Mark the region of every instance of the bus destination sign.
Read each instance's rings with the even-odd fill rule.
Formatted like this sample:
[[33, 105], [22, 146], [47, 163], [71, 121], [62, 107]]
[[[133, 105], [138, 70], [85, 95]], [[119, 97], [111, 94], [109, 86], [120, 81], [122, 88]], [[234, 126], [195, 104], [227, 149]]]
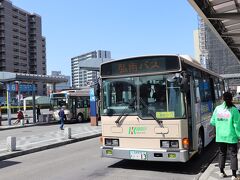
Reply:
[[126, 75], [145, 73], [161, 72], [168, 71], [176, 71], [180, 70], [180, 65], [179, 60], [177, 56], [154, 56], [152, 57], [143, 57], [130, 59], [126, 59], [118, 61], [107, 63], [102, 65], [101, 70], [101, 75], [104, 76]]

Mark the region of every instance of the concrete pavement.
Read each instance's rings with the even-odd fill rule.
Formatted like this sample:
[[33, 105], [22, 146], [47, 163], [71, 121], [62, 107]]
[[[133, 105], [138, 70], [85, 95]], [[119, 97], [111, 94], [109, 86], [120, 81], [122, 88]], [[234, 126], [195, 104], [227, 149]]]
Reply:
[[[14, 157], [23, 155], [56, 147], [76, 142], [92, 138], [97, 137], [101, 135], [101, 122], [99, 126], [93, 126], [89, 123], [85, 123], [67, 124], [64, 125], [65, 130], [69, 127], [71, 128], [71, 139], [66, 138], [66, 131], [62, 130], [59, 129], [59, 125], [55, 122], [50, 121], [50, 124], [45, 122], [37, 123], [33, 124], [32, 119], [30, 119], [30, 123], [23, 126], [21, 124], [8, 126], [7, 121], [3, 121], [0, 127], [0, 131], [4, 130], [9, 131], [9, 135], [12, 134], [11, 130], [18, 128], [24, 128], [24, 131], [21, 131], [16, 138], [16, 150], [11, 152], [7, 151], [7, 140], [0, 138], [0, 160], [8, 159]], [[40, 124], [45, 130], [43, 133], [38, 132], [37, 134], [33, 129], [39, 127]], [[26, 135], [20, 133], [25, 131], [31, 132]], [[42, 126], [50, 126], [53, 128], [45, 128]]]
[[[227, 156], [225, 168], [225, 171], [227, 175], [228, 176], [224, 178], [220, 178], [219, 175], [220, 173], [218, 163], [218, 155], [217, 153], [215, 157], [213, 157], [212, 161], [205, 171], [199, 176], [199, 180], [219, 180], [217, 179], [231, 180], [232, 170], [231, 172], [230, 165], [230, 158], [231, 157]], [[238, 151], [238, 160], [239, 170], [240, 170], [240, 151]], [[238, 175], [240, 174], [238, 170]], [[239, 143], [238, 145], [240, 146]], [[203, 156], [202, 158], [204, 158]]]
[[[23, 131], [33, 132], [27, 135], [23, 134], [16, 138], [16, 151], [11, 152], [7, 151], [7, 144], [6, 139], [0, 138], [0, 160], [8, 159], [14, 157], [23, 155], [48, 149], [80, 141], [100, 136], [101, 134], [101, 123], [99, 123], [99, 126], [93, 126], [89, 123], [65, 124], [65, 130], [67, 127], [71, 127], [72, 135], [72, 139], [66, 139], [64, 131], [60, 130], [57, 122], [55, 121], [35, 123], [34, 125], [32, 118], [29, 119], [29, 124], [25, 124], [24, 126], [20, 125], [21, 124], [8, 126], [7, 120], [2, 121], [2, 126], [0, 126], [0, 131], [4, 130], [9, 131], [9, 134], [11, 134], [11, 129], [22, 128], [27, 128]], [[199, 180], [215, 180], [220, 179], [219, 177], [218, 158], [217, 154], [212, 160], [206, 170], [199, 175]], [[231, 178], [230, 160], [228, 156], [226, 163], [225, 173], [229, 176], [223, 179], [230, 180]], [[33, 130], [41, 125], [42, 126], [48, 125], [46, 126], [52, 126], [42, 133], [38, 132], [37, 133]], [[239, 153], [239, 168], [240, 166], [240, 151]], [[16, 120], [14, 119], [11, 121], [13, 122]]]

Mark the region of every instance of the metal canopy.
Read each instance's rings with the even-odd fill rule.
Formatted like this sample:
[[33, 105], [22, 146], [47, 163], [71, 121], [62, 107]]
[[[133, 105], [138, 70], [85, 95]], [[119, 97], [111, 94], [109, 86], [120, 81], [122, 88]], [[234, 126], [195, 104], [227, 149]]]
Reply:
[[0, 72], [0, 82], [5, 82], [18, 81], [33, 82], [37, 82], [54, 83], [60, 83], [69, 81], [64, 77], [60, 76], [38, 75], [36, 74], [15, 73], [9, 72]]
[[240, 81], [240, 73], [236, 73], [238, 74], [223, 74], [219, 75], [221, 76], [225, 79], [239, 79]]
[[205, 22], [216, 35], [219, 39], [226, 47], [230, 49], [234, 56], [240, 61], [240, 0], [188, 0], [189, 2], [195, 9]]

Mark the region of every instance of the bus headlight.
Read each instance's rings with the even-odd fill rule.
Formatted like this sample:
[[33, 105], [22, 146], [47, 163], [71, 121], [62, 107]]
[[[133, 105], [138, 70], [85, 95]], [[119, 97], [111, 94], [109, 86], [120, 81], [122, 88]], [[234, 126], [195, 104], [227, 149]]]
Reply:
[[165, 141], [160, 141], [161, 147], [164, 148], [169, 148], [170, 144], [169, 141], [167, 141], [163, 140]]
[[178, 140], [160, 140], [160, 146], [163, 148], [179, 148], [179, 144]]
[[119, 146], [119, 139], [113, 139], [105, 138], [105, 145], [108, 146]]
[[179, 148], [179, 145], [178, 140], [172, 140], [174, 141], [170, 141], [170, 147], [175, 148]]

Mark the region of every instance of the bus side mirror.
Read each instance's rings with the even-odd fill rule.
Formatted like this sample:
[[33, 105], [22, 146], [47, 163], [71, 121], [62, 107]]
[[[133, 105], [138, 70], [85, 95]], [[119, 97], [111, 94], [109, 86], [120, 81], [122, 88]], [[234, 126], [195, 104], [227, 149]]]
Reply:
[[99, 100], [100, 94], [100, 87], [99, 83], [98, 83], [94, 85], [94, 92], [95, 98], [96, 96]]

